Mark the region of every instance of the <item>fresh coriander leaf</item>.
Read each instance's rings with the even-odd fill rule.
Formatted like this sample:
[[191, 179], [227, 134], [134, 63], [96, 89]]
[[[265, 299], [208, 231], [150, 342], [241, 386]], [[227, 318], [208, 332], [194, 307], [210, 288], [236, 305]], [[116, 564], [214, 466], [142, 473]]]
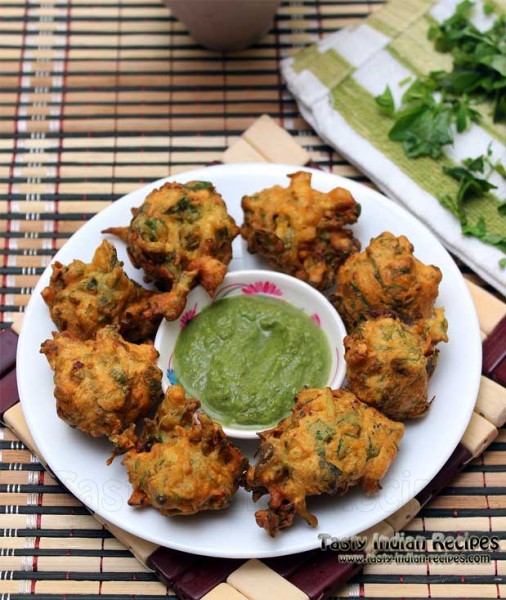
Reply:
[[493, 234], [488, 234], [487, 231], [486, 224], [483, 217], [480, 217], [475, 225], [470, 225], [466, 223], [462, 225], [462, 232], [466, 235], [474, 236], [484, 242], [494, 246], [503, 251], [506, 252], [506, 236], [502, 236]]
[[439, 88], [454, 95], [459, 96], [465, 93], [472, 93], [483, 84], [483, 75], [479, 69], [463, 68], [458, 68], [450, 73], [439, 74], [435, 79]]
[[451, 111], [426, 106], [411, 108], [396, 114], [399, 115], [389, 133], [389, 138], [394, 141], [401, 141], [408, 157], [430, 156], [436, 159], [442, 155], [442, 147], [453, 142], [450, 128], [452, 120]]
[[502, 269], [506, 268], [506, 257], [499, 259], [498, 263], [500, 268]]
[[463, 204], [465, 200], [474, 197], [480, 198], [488, 191], [496, 187], [483, 179], [479, 179], [471, 175], [465, 177], [461, 182], [457, 196], [460, 203]]
[[456, 114], [456, 123], [457, 131], [460, 133], [466, 130], [468, 123], [468, 115], [465, 109], [464, 105], [460, 104], [458, 108]]
[[493, 4], [488, 2], [485, 2], [483, 6], [483, 10], [486, 15], [489, 15], [493, 13], [495, 9]]
[[494, 104], [493, 118], [494, 122], [501, 122], [506, 121], [506, 91], [502, 90], [498, 90], [495, 95]]
[[376, 102], [383, 112], [389, 115], [393, 115], [395, 111], [395, 105], [393, 96], [390, 87], [387, 85], [384, 92], [382, 94], [375, 97]]
[[457, 201], [448, 194], [444, 194], [446, 195], [439, 196], [438, 199], [440, 203], [457, 217], [460, 218], [460, 210]]
[[[473, 194], [477, 196], [482, 196], [491, 189], [495, 189], [496, 186], [481, 178], [476, 177], [469, 168], [459, 167], [443, 167], [443, 171], [454, 179], [460, 182], [460, 188], [458, 194], [463, 201], [468, 195]], [[483, 157], [478, 157], [476, 160]]]
[[476, 172], [484, 173], [485, 161], [485, 156], [481, 155], [475, 158], [465, 158], [462, 162], [469, 171]]
[[481, 118], [480, 113], [471, 107], [467, 96], [465, 96], [461, 99], [456, 99], [451, 101], [453, 104], [453, 109], [456, 119], [457, 129], [459, 133], [467, 129], [469, 122], [480, 122]]
[[482, 238], [487, 234], [486, 228], [486, 224], [483, 217], [480, 217], [475, 225], [470, 225], [466, 223], [466, 224], [462, 226], [462, 232], [466, 235], [470, 235], [478, 238]]
[[480, 59], [479, 62], [490, 67], [496, 71], [505, 78], [506, 76], [506, 55], [497, 53], [499, 54], [488, 55]]
[[421, 104], [431, 107], [435, 107], [437, 103], [433, 97], [433, 93], [436, 89], [436, 84], [432, 79], [428, 78], [429, 79], [416, 79], [407, 89], [404, 93], [402, 98], [403, 104], [406, 108], [411, 106], [414, 104], [420, 105]]
[[428, 30], [427, 34], [427, 38], [430, 40], [435, 40], [438, 36], [440, 33], [440, 27], [436, 25], [431, 25]]
[[462, 181], [466, 176], [468, 174], [468, 170], [466, 168], [462, 167], [447, 167], [443, 166], [443, 172], [450, 176], [454, 179], [458, 181]]
[[494, 171], [496, 172], [504, 178], [506, 178], [506, 169], [503, 164], [499, 161], [496, 162], [496, 163], [492, 165]]

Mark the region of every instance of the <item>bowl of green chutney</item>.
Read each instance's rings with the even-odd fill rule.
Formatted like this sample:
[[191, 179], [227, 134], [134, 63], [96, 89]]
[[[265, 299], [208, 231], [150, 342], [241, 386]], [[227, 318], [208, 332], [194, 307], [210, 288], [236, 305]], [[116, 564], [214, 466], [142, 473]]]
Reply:
[[263, 269], [228, 272], [213, 299], [199, 285], [190, 292], [183, 314], [175, 321], [162, 321], [155, 340], [155, 346], [160, 354], [158, 365], [163, 373], [162, 385], [164, 389], [173, 384], [182, 384], [188, 396], [197, 398], [208, 415], [221, 424], [227, 435], [238, 438], [256, 438], [258, 433], [274, 426], [291, 412], [297, 393], [304, 388], [340, 387], [346, 373], [343, 341], [346, 331], [340, 316], [325, 296], [304, 282], [285, 274]]

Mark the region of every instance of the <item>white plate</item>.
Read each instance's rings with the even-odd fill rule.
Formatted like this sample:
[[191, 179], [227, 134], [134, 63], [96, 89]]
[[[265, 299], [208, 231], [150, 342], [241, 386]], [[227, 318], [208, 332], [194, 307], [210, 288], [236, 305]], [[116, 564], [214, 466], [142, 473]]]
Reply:
[[[423, 419], [408, 423], [398, 457], [382, 482], [383, 490], [369, 499], [355, 489], [342, 498], [320, 497], [309, 500], [309, 508], [320, 520], [315, 530], [298, 518], [292, 528], [272, 539], [255, 524], [254, 511], [267, 503], [265, 498], [254, 505], [249, 494], [240, 489], [229, 509], [185, 518], [165, 518], [152, 509], [136, 510], [126, 504], [132, 490], [120, 459], [108, 467], [105, 462], [111, 448], [106, 441], [92, 439], [68, 426], [58, 418], [55, 409], [52, 374], [45, 357], [39, 353], [40, 344], [55, 330], [39, 292], [49, 283], [50, 269], [46, 270], [37, 285], [27, 308], [18, 347], [17, 362], [18, 385], [25, 417], [36, 444], [51, 469], [67, 488], [93, 511], [112, 523], [140, 537], [161, 545], [193, 553], [230, 558], [269, 557], [309, 550], [319, 546], [318, 534], [322, 532], [341, 537], [359, 533], [384, 519], [416, 495], [439, 471], [458, 443], [468, 423], [478, 392], [481, 364], [481, 344], [477, 319], [467, 286], [453, 260], [432, 234], [412, 216], [379, 193], [351, 180], [314, 170], [312, 185], [325, 192], [336, 186], [346, 187], [362, 205], [361, 217], [353, 229], [364, 246], [384, 230], [407, 235], [415, 247], [415, 255], [424, 262], [439, 266], [444, 274], [437, 305], [445, 305], [450, 343], [442, 344], [438, 368], [430, 383], [429, 396], [436, 396], [430, 411]], [[91, 219], [68, 241], [55, 258], [66, 264], [76, 257], [88, 262], [102, 239], [101, 230], [112, 225], [126, 225], [130, 219], [130, 208], [141, 204], [147, 194], [165, 181], [210, 180], [223, 196], [232, 215], [238, 223], [242, 223], [241, 196], [275, 184], [288, 185], [287, 174], [298, 170], [292, 166], [264, 164], [218, 165], [185, 173], [153, 183], [127, 195]], [[248, 253], [242, 239], [234, 240], [234, 256], [230, 269], [268, 268], [263, 260]], [[143, 274], [131, 267], [123, 242], [113, 240], [128, 273], [140, 282]], [[257, 442], [244, 442], [240, 444], [252, 456]]]

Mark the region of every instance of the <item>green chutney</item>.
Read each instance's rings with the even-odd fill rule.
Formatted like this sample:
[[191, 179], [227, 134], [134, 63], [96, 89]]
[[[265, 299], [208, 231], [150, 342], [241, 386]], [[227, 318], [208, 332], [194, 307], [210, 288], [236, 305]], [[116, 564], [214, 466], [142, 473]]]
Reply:
[[265, 427], [275, 424], [290, 413], [296, 394], [304, 387], [322, 387], [327, 383], [331, 365], [331, 352], [326, 336], [317, 324], [301, 310], [284, 301], [267, 297], [242, 295], [222, 299], [206, 307], [184, 327], [177, 339], [174, 354], [174, 370], [177, 381], [191, 395], [199, 399], [205, 411], [225, 425], [247, 428]]

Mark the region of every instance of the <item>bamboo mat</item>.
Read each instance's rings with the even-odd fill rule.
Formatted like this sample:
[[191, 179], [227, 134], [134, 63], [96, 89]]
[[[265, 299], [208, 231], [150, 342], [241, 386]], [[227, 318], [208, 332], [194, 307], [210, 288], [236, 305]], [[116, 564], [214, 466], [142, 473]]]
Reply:
[[[91, 3], [80, 0], [0, 0], [0, 141], [1, 297], [0, 327], [7, 327], [15, 314], [28, 302], [30, 291], [54, 253], [83, 222], [118, 197], [154, 179], [219, 160], [224, 150], [261, 114], [270, 113], [309, 150], [312, 160], [322, 168], [366, 182], [356, 170], [317, 139], [300, 116], [279, 78], [278, 61], [296, 49], [365, 16], [382, 6], [380, 1], [289, 0], [282, 3], [274, 30], [255, 47], [226, 58], [198, 48], [160, 1], [102, 0]], [[110, 599], [175, 597], [131, 556], [97, 521], [44, 470], [38, 461], [7, 429], [0, 429], [0, 593], [13, 600], [30, 597], [47, 600], [105, 596]], [[430, 538], [433, 531], [493, 533], [501, 538], [500, 550], [491, 553], [491, 563], [454, 565], [418, 564], [370, 565], [341, 591], [342, 597], [403, 598], [493, 598], [506, 596], [506, 431], [501, 431], [498, 439], [410, 524], [410, 531]]]

